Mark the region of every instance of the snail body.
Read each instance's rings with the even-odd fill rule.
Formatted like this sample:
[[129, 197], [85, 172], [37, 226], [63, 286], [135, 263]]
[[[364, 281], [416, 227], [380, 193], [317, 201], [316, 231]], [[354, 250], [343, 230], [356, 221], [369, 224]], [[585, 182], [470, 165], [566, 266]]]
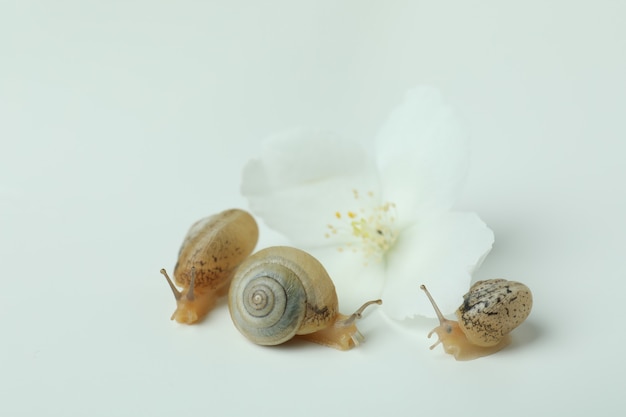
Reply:
[[161, 272], [166, 278], [176, 298], [177, 307], [170, 318], [181, 323], [192, 324], [204, 317], [214, 306], [217, 299], [226, 294], [236, 268], [254, 249], [258, 240], [258, 227], [255, 220], [248, 212], [238, 209], [229, 209], [195, 222], [190, 228], [180, 248], [177, 263], [174, 270], [174, 279], [183, 290], [178, 290], [163, 268]]
[[277, 246], [264, 249], [247, 258], [237, 270], [230, 287], [228, 300], [230, 315], [237, 329], [252, 342], [262, 345], [278, 345], [297, 336], [316, 343], [342, 350], [347, 350], [359, 344], [364, 338], [355, 326], [355, 320], [360, 317], [364, 308], [373, 303], [381, 304], [380, 300], [368, 302], [350, 317], [338, 312], [338, 300], [333, 282], [320, 262], [308, 253], [292, 247]]
[[509, 333], [523, 322], [529, 316], [532, 306], [532, 295], [530, 289], [522, 283], [500, 279], [477, 281], [464, 296], [463, 304], [456, 310], [457, 322], [446, 319], [442, 314], [431, 295], [423, 284], [420, 288], [425, 291], [434, 308], [440, 323], [439, 327], [434, 328], [428, 335], [429, 339], [433, 333], [437, 333], [439, 339], [430, 349], [441, 343], [446, 353], [454, 355], [456, 360], [469, 360], [492, 354], [506, 347], [511, 341]]

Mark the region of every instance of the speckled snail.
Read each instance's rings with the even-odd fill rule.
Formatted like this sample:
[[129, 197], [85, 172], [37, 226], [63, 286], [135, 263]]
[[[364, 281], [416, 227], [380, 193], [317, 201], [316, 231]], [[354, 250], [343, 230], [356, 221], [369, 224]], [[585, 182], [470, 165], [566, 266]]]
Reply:
[[187, 234], [179, 251], [178, 260], [174, 270], [175, 282], [184, 289], [180, 292], [175, 286], [165, 270], [161, 269], [175, 296], [177, 307], [170, 318], [181, 323], [192, 324], [204, 317], [214, 306], [218, 297], [226, 295], [235, 270], [244, 259], [253, 251], [258, 239], [258, 227], [253, 217], [245, 211], [237, 209], [229, 209], [214, 215], [203, 218], [192, 225]]
[[469, 360], [492, 354], [506, 347], [511, 341], [509, 333], [523, 322], [529, 316], [532, 306], [532, 295], [530, 289], [522, 283], [500, 279], [477, 281], [464, 296], [464, 301], [455, 313], [460, 322], [445, 319], [431, 295], [424, 285], [420, 287], [426, 293], [436, 312], [440, 325], [431, 331], [428, 335], [429, 339], [433, 333], [437, 333], [439, 340], [429, 348], [432, 349], [441, 343], [446, 353], [452, 354], [458, 360]]
[[279, 246], [264, 249], [247, 258], [237, 270], [230, 287], [228, 301], [231, 317], [237, 329], [252, 342], [262, 345], [275, 345], [280, 344], [297, 336], [316, 343], [342, 350], [348, 350], [362, 342], [363, 337], [356, 327], [355, 320], [360, 317], [364, 309], [371, 304], [381, 304], [381, 300], [367, 302], [351, 316], [338, 313], [338, 301], [334, 285], [327, 272], [319, 261], [309, 254], [296, 248]]

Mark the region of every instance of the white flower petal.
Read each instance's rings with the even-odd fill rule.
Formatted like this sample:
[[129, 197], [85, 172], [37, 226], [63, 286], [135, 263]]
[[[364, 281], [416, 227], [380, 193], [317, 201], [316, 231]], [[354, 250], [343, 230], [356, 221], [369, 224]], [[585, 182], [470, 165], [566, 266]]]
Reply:
[[422, 213], [434, 209], [449, 209], [458, 197], [467, 174], [469, 159], [469, 148], [467, 139], [449, 107], [445, 105], [440, 94], [436, 89], [428, 87], [418, 87], [407, 92], [404, 103], [394, 110], [378, 134], [376, 156], [385, 200], [396, 203], [401, 227], [411, 223]]
[[353, 252], [349, 250], [339, 251], [336, 247], [332, 248], [316, 248], [308, 250], [323, 264], [335, 285], [339, 301], [340, 312], [344, 314], [351, 314], [364, 304], [365, 302], [381, 298], [385, 280], [384, 264], [380, 262], [365, 263], [366, 260], [361, 252]]
[[335, 213], [354, 210], [355, 204], [353, 189], [378, 192], [378, 178], [373, 160], [361, 146], [350, 142], [344, 141], [325, 131], [299, 129], [271, 137], [265, 142], [261, 157], [248, 162], [244, 169], [241, 190], [243, 195], [248, 198], [252, 211], [266, 222], [268, 226], [287, 236], [295, 244], [306, 246], [316, 246], [342, 243], [353, 239], [349, 234], [324, 237], [328, 230], [328, 224], [336, 220]]
[[[450, 109], [444, 105], [439, 93], [432, 88], [420, 87], [408, 92], [405, 102], [392, 113], [378, 135], [376, 160], [370, 157], [362, 146], [341, 140], [327, 132], [316, 130], [296, 130], [272, 137], [266, 143], [261, 157], [248, 163], [243, 172], [242, 192], [249, 200], [253, 212], [264, 219], [268, 226], [284, 234], [296, 245], [308, 251], [323, 263], [335, 283], [342, 313], [349, 314], [365, 302], [382, 296], [384, 313], [395, 320], [417, 316], [435, 317], [434, 310], [418, 286], [423, 283], [427, 285], [444, 313], [456, 310], [469, 286], [471, 274], [490, 250], [493, 243], [493, 233], [474, 213], [448, 213], [463, 185], [468, 165], [468, 144]], [[383, 256], [384, 262], [375, 260], [377, 254]]]
[[393, 249], [388, 253], [387, 260], [388, 265], [386, 283], [383, 293], [383, 308], [385, 313], [393, 319], [404, 319], [417, 315], [435, 318], [435, 313], [426, 296], [419, 288], [422, 283], [427, 286], [444, 314], [453, 312], [461, 304], [462, 298], [469, 288], [472, 273], [491, 249], [494, 240], [493, 233], [475, 213], [452, 213], [449, 212], [422, 218], [413, 226], [404, 230]]

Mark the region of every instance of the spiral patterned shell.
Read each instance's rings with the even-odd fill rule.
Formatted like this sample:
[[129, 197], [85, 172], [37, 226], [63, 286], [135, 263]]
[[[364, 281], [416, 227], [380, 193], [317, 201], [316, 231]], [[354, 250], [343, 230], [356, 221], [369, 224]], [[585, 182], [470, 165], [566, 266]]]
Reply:
[[232, 320], [239, 331], [253, 342], [262, 345], [276, 345], [291, 339], [294, 335], [312, 333], [333, 323], [337, 315], [338, 303], [334, 286], [324, 267], [313, 257], [307, 253], [291, 247], [271, 247], [260, 251], [245, 260], [237, 270], [233, 279], [229, 292], [229, 308]]
[[464, 296], [464, 302], [456, 312], [462, 330], [469, 341], [478, 346], [492, 346], [497, 344], [509, 333], [524, 321], [530, 313], [532, 306], [532, 295], [530, 289], [522, 283], [500, 279], [477, 281]]

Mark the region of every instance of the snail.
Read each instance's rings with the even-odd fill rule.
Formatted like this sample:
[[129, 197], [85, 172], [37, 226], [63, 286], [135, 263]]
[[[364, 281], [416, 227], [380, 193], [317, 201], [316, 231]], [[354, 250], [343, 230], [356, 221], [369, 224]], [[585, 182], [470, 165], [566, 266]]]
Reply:
[[530, 289], [522, 283], [500, 279], [477, 281], [464, 296], [464, 301], [455, 313], [460, 322], [447, 320], [440, 311], [430, 293], [423, 284], [419, 287], [426, 293], [441, 324], [428, 334], [429, 339], [433, 333], [437, 333], [439, 340], [429, 348], [432, 349], [440, 343], [443, 345], [445, 352], [454, 355], [456, 360], [469, 360], [495, 353], [508, 345], [511, 340], [509, 333], [523, 322], [530, 313], [532, 305], [532, 295]]
[[192, 324], [204, 317], [214, 306], [217, 298], [226, 294], [231, 280], [237, 267], [253, 251], [258, 239], [258, 227], [255, 220], [248, 212], [237, 209], [230, 209], [197, 221], [191, 226], [180, 248], [177, 263], [174, 270], [175, 282], [184, 289], [178, 290], [164, 269], [160, 271], [165, 277], [175, 296], [177, 307], [170, 318], [180, 323]]
[[359, 318], [366, 307], [372, 304], [382, 304], [381, 300], [369, 301], [349, 317], [338, 312], [338, 300], [333, 282], [320, 262], [310, 254], [292, 247], [277, 246], [264, 249], [247, 258], [240, 266], [235, 274], [229, 291], [228, 302], [231, 317], [237, 329], [252, 342], [262, 345], [278, 345], [297, 336], [312, 342], [342, 350], [348, 350], [360, 344], [364, 339], [356, 327], [355, 320]]

